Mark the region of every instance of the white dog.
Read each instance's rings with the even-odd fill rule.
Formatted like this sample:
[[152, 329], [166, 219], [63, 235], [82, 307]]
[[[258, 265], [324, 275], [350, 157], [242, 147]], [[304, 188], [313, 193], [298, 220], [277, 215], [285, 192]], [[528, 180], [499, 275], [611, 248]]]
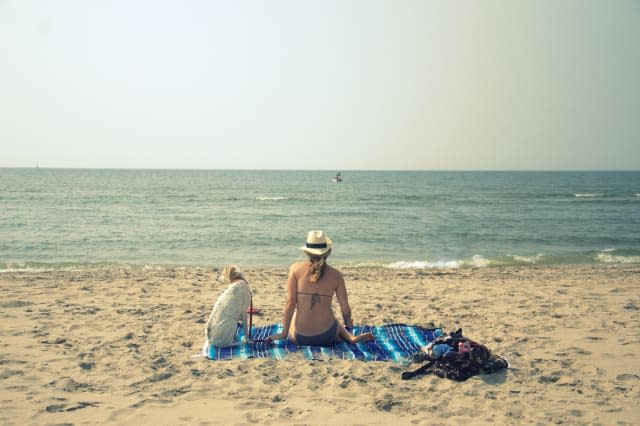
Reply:
[[221, 283], [226, 283], [231, 285], [220, 295], [214, 305], [206, 325], [205, 332], [209, 345], [220, 347], [236, 346], [242, 342], [234, 342], [237, 326], [237, 321], [241, 319], [244, 329], [244, 336], [243, 341], [250, 343], [252, 342], [250, 334], [247, 311], [251, 303], [251, 291], [242, 271], [234, 265], [229, 265], [224, 268], [221, 273], [218, 280]]

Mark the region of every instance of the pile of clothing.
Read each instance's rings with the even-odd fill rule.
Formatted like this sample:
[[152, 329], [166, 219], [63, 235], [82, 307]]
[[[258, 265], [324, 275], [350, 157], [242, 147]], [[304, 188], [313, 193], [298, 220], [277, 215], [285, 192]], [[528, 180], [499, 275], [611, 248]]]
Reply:
[[508, 361], [502, 357], [492, 354], [487, 347], [463, 336], [462, 328], [450, 333], [448, 337], [436, 340], [423, 348], [421, 352], [413, 354], [413, 362], [428, 362], [416, 370], [402, 373], [402, 379], [406, 380], [421, 374], [435, 374], [440, 377], [459, 381], [463, 381], [475, 375], [482, 374], [489, 374], [508, 367]]

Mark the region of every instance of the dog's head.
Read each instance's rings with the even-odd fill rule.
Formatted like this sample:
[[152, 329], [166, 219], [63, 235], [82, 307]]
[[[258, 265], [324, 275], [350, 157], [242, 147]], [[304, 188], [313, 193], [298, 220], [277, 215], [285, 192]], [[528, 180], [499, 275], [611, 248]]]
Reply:
[[241, 269], [234, 265], [226, 265], [222, 270], [218, 278], [218, 282], [221, 284], [229, 284], [239, 279], [245, 280], [244, 275]]

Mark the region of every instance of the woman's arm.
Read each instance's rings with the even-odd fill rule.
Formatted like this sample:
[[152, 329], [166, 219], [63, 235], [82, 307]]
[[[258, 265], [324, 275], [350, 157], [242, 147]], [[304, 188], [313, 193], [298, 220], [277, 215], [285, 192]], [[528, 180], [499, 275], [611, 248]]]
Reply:
[[344, 322], [344, 327], [353, 327], [353, 321], [351, 317], [351, 310], [349, 305], [346, 287], [343, 276], [338, 271], [338, 284], [336, 290], [336, 295], [340, 308]]
[[297, 300], [297, 278], [295, 274], [294, 267], [292, 266], [289, 271], [287, 295], [287, 299], [285, 305], [283, 315], [283, 332], [268, 337], [267, 341], [286, 339], [289, 333], [292, 318], [296, 308]]

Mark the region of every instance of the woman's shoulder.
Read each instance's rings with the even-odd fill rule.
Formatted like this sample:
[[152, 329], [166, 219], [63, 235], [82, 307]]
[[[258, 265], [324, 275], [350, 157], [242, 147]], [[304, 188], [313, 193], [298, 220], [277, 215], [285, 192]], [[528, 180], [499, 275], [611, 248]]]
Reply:
[[293, 263], [290, 267], [290, 272], [297, 272], [303, 270], [304, 270], [309, 267], [309, 262], [301, 261]]
[[326, 272], [332, 275], [337, 278], [342, 278], [342, 273], [337, 269], [332, 266], [327, 264], [326, 267]]

